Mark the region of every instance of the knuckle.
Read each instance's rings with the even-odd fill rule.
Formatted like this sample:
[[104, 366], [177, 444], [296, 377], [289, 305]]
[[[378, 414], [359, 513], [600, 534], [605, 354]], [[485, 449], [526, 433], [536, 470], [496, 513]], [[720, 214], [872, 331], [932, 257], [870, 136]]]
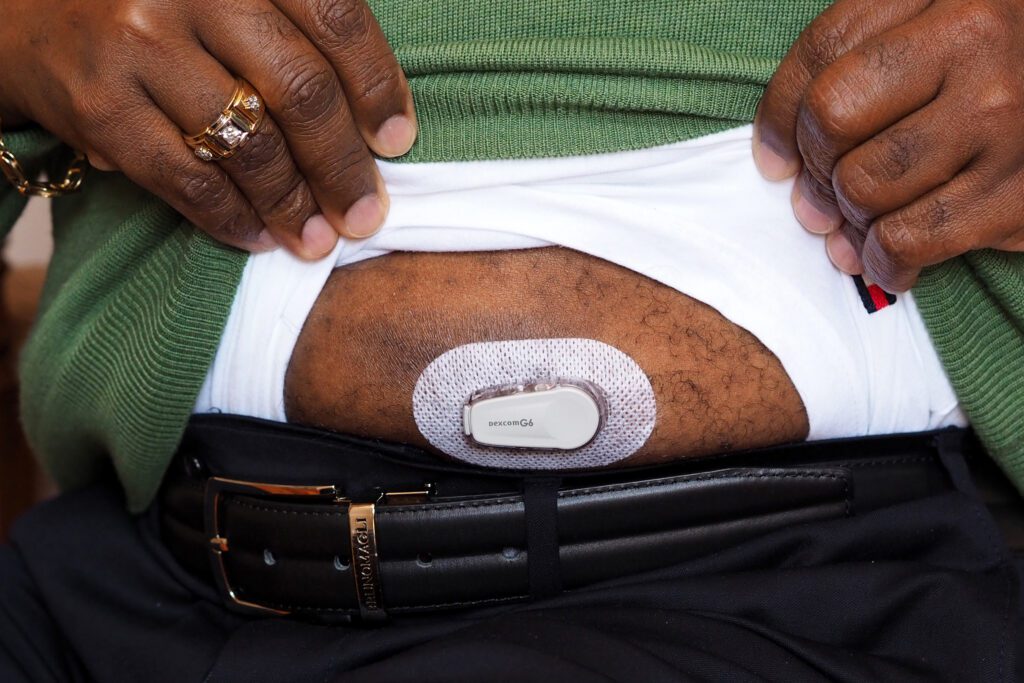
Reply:
[[269, 169], [280, 168], [287, 158], [288, 151], [281, 138], [270, 126], [266, 126], [251, 137], [243, 149], [228, 162], [236, 166], [242, 173], [248, 175], [265, 173]]
[[310, 4], [311, 20], [318, 34], [332, 43], [331, 47], [344, 47], [363, 40], [371, 33], [371, 21], [367, 10], [362, 3], [355, 0], [316, 0]]
[[296, 174], [275, 193], [269, 194], [270, 200], [264, 213], [273, 218], [271, 227], [300, 229], [304, 222], [316, 212], [311, 196], [302, 177]]
[[798, 44], [798, 58], [810, 73], [817, 73], [833, 63], [849, 50], [847, 31], [842, 25], [829, 21], [820, 20], [811, 24]]
[[884, 175], [884, 179], [888, 181], [896, 181], [900, 179], [919, 163], [923, 155], [925, 146], [922, 132], [914, 128], [906, 127], [896, 129], [882, 137], [875, 146], [877, 157], [877, 166]]
[[267, 127], [253, 138], [242, 153], [231, 159], [229, 163], [236, 164], [237, 173], [250, 180], [245, 186], [246, 193], [261, 214], [273, 219], [270, 227], [293, 227], [296, 220], [303, 220], [314, 213], [308, 190], [304, 192], [306, 182], [295, 167], [283, 138], [274, 127]]
[[825, 207], [835, 205], [837, 200], [835, 193], [830, 183], [824, 183], [814, 180], [809, 180], [803, 184], [802, 188], [808, 197], [814, 203], [820, 207]]
[[182, 202], [187, 205], [205, 211], [219, 211], [229, 198], [226, 183], [214, 174], [198, 174], [186, 172], [174, 175], [180, 179], [177, 186], [177, 192]]
[[995, 118], [1011, 117], [1016, 121], [1024, 114], [1024, 93], [1019, 85], [1015, 84], [1008, 78], [996, 78], [988, 80], [985, 86], [975, 99], [976, 105], [979, 113], [988, 119]]
[[805, 122], [822, 142], [845, 140], [856, 121], [856, 114], [849, 105], [850, 99], [850, 90], [843, 79], [835, 77], [821, 77], [811, 84], [805, 96]]
[[372, 103], [389, 99], [400, 89], [401, 82], [397, 72], [392, 64], [380, 62], [369, 63], [362, 67], [358, 81], [360, 85], [359, 91], [352, 96], [353, 103]]
[[833, 185], [839, 204], [847, 218], [856, 223], [863, 224], [874, 218], [874, 207], [879, 187], [878, 180], [871, 171], [858, 161], [843, 159], [837, 166], [833, 174]]
[[877, 222], [874, 226], [878, 245], [881, 251], [891, 263], [899, 267], [912, 267], [918, 259], [919, 245], [912, 227], [904, 217], [893, 217]]
[[900, 69], [906, 62], [913, 49], [913, 45], [909, 37], [903, 36], [894, 36], [869, 45], [861, 51], [860, 58], [862, 65], [873, 72], [886, 71], [894, 69]]
[[295, 116], [309, 122], [318, 122], [338, 109], [340, 104], [339, 99], [340, 85], [332, 69], [327, 64], [307, 57], [303, 57], [288, 63], [282, 71], [288, 75], [284, 78], [286, 83], [280, 110], [287, 115]]
[[964, 4], [954, 15], [954, 32], [965, 43], [974, 45], [983, 49], [995, 42], [1004, 39], [1007, 33], [1007, 21], [1002, 12], [990, 3], [986, 2], [973, 2]]
[[251, 219], [247, 214], [239, 213], [226, 213], [214, 218], [210, 227], [204, 229], [213, 237], [231, 242], [242, 243], [250, 241], [258, 235], [262, 227], [257, 221]]
[[115, 28], [116, 34], [122, 41], [135, 44], [140, 44], [148, 46], [160, 44], [161, 27], [164, 22], [156, 14], [152, 8], [136, 2], [121, 3], [121, 5], [112, 18], [112, 24]]
[[919, 229], [926, 234], [929, 239], [943, 239], [948, 238], [950, 232], [948, 228], [954, 223], [956, 211], [953, 200], [946, 196], [939, 196], [929, 202], [925, 209], [924, 214], [918, 221]]
[[[237, 204], [226, 181], [216, 176], [193, 175], [178, 181], [176, 193], [180, 202], [192, 210], [186, 212], [201, 229], [217, 239], [238, 243], [248, 241], [254, 238], [261, 228], [253, 219], [250, 211]], [[174, 174], [179, 178], [183, 174]]]
[[326, 169], [323, 179], [328, 187], [335, 188], [354, 199], [359, 197], [373, 189], [375, 185], [375, 180], [371, 171], [368, 152], [363, 147], [356, 145], [350, 145], [340, 152], [334, 162]]
[[256, 43], [261, 49], [265, 49], [275, 44], [283, 43], [291, 43], [303, 37], [301, 31], [282, 13], [275, 11], [261, 11], [252, 16], [251, 29], [256, 38]]

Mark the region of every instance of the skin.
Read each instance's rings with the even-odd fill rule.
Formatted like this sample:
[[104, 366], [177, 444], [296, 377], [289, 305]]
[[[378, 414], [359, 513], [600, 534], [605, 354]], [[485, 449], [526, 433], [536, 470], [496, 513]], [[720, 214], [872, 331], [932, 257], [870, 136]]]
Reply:
[[[283, 245], [303, 258], [318, 258], [333, 248], [338, 235], [361, 237], [377, 231], [387, 212], [387, 197], [370, 155], [399, 156], [409, 149], [417, 132], [409, 86], [364, 0], [232, 0], [213, 11], [198, 0], [7, 0], [0, 32], [0, 117], [8, 127], [34, 120], [86, 154], [97, 169], [119, 170], [166, 201], [215, 238], [253, 251]], [[1019, 125], [1024, 109], [1024, 4], [1015, 0], [838, 0], [801, 35], [770, 84], [756, 120], [754, 156], [765, 176], [776, 180], [799, 175], [793, 194], [795, 214], [808, 230], [827, 235], [828, 256], [845, 272], [864, 273], [890, 291], [908, 290], [924, 267], [981, 247], [1024, 252], [1024, 141]], [[265, 95], [270, 121], [236, 158], [216, 165], [198, 161], [180, 141], [180, 133], [199, 131], [216, 117], [233, 88], [232, 74], [244, 76]]]
[[[387, 196], [372, 156], [395, 157], [408, 151], [416, 137], [416, 121], [407, 81], [367, 5], [361, 0], [235, 0], [217, 3], [216, 12], [199, 0], [5, 0], [0, 33], [0, 115], [6, 128], [33, 120], [85, 154], [95, 168], [119, 171], [163, 199], [211, 236], [236, 246], [260, 251], [281, 244], [303, 258], [319, 258], [331, 250], [340, 236], [364, 237], [378, 230], [387, 212]], [[231, 159], [215, 163], [200, 161], [181, 137], [201, 131], [218, 117], [234, 90], [235, 75], [250, 81], [265, 99], [268, 115], [263, 126]]]
[[807, 28], [786, 58], [766, 91], [755, 125], [755, 158], [764, 176], [776, 180], [797, 176], [793, 198], [797, 218], [811, 232], [826, 234], [829, 255], [842, 271], [864, 275], [891, 292], [905, 291], [914, 284], [922, 268], [980, 248], [1024, 252], [1024, 28], [1024, 3], [1016, 0], [840, 0]]
[[486, 253], [396, 253], [334, 271], [299, 336], [286, 376], [286, 411], [289, 421], [374, 438], [383, 438], [429, 447], [414, 423], [411, 400], [415, 383], [426, 366], [442, 353], [462, 344], [481, 341], [583, 336], [605, 342], [630, 355], [649, 376], [656, 395], [659, 416], [647, 445], [623, 464], [640, 464], [803, 440], [808, 432], [807, 416], [800, 398], [779, 361], [758, 340], [708, 306], [626, 269], [568, 249], [548, 249]]
[[[307, 259], [332, 250], [338, 235], [362, 237], [380, 228], [388, 201], [371, 156], [403, 155], [415, 141], [416, 123], [408, 84], [364, 0], [233, 0], [214, 11], [197, 0], [8, 0], [0, 33], [0, 115], [7, 125], [36, 121], [88, 155], [96, 168], [117, 170], [161, 197], [214, 237], [251, 250], [282, 245]], [[803, 33], [768, 88], [755, 127], [755, 159], [767, 178], [799, 177], [793, 194], [796, 216], [811, 231], [826, 233], [829, 255], [844, 271], [865, 273], [891, 292], [909, 288], [922, 267], [980, 247], [1024, 251], [1024, 52], [1024, 5], [1017, 0], [839, 0]], [[659, 401], [658, 425], [634, 463], [800, 440], [807, 435], [806, 413], [782, 366], [755, 338], [701, 303], [609, 264], [564, 249], [502, 254], [398, 254], [335, 272], [308, 320], [288, 370], [286, 408], [293, 421], [424, 445], [412, 420], [410, 396], [416, 379], [429, 361], [458, 344], [487, 340], [581, 335], [610, 343], [634, 357], [651, 377]], [[235, 74], [246, 78], [264, 95], [270, 116], [266, 125], [234, 159], [217, 164], [199, 162], [180, 139], [215, 119], [231, 91]]]

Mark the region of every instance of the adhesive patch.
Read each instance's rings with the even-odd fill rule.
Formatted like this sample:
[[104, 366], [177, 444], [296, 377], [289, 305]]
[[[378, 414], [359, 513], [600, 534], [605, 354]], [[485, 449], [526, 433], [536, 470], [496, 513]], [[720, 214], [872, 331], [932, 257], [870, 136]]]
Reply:
[[[431, 445], [452, 457], [482, 467], [509, 469], [581, 469], [602, 467], [627, 458], [641, 448], [653, 431], [657, 411], [654, 390], [645, 373], [632, 358], [610, 345], [591, 339], [566, 338], [473, 343], [458, 347], [439, 356], [424, 370], [413, 391], [413, 412], [418, 428]], [[604, 405], [603, 422], [596, 436], [583, 447], [573, 450], [542, 450], [485, 446], [474, 442], [464, 431], [464, 411], [469, 400], [478, 392], [496, 387], [556, 380], [583, 381], [599, 388]]]

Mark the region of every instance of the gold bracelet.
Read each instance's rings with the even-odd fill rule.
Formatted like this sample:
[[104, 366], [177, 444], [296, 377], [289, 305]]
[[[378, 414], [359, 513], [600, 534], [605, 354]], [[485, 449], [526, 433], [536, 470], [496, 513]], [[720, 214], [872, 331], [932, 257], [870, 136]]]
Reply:
[[6, 146], [0, 131], [0, 169], [9, 182], [24, 196], [37, 196], [47, 198], [57, 197], [77, 191], [82, 184], [87, 166], [86, 156], [80, 152], [76, 151], [62, 181], [58, 183], [43, 183], [31, 181], [16, 157]]

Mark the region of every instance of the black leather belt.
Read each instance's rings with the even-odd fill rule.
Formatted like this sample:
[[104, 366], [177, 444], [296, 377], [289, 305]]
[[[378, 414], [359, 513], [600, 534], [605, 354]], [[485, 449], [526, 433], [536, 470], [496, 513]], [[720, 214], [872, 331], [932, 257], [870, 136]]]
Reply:
[[937, 454], [938, 444], [948, 438], [977, 447], [970, 434], [961, 430], [801, 444], [641, 468], [552, 474], [488, 470], [451, 463], [415, 448], [228, 415], [194, 417], [160, 495], [160, 517], [164, 542], [186, 568], [218, 586], [228, 606], [241, 611], [297, 616], [378, 619], [389, 613], [427, 612], [535, 598], [669, 565], [712, 552], [788, 525], [851, 515], [946, 490], [951, 486]]

